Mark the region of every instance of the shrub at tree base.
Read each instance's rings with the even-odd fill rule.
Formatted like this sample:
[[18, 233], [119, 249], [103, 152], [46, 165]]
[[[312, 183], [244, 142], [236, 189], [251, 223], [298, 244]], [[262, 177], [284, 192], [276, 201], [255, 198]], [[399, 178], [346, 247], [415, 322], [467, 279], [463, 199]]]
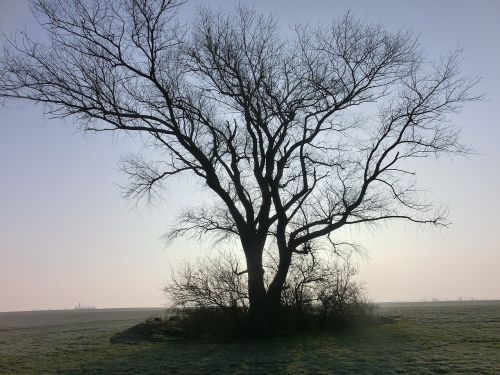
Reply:
[[[290, 333], [307, 330], [335, 329], [353, 325], [377, 323], [378, 319], [373, 313], [373, 305], [368, 302], [362, 286], [354, 280], [357, 271], [348, 260], [340, 261], [322, 257], [318, 253], [313, 251], [306, 257], [299, 258], [291, 265], [279, 308], [266, 312], [271, 316], [263, 333]], [[247, 272], [239, 270], [240, 261], [231, 253], [220, 252], [215, 256], [201, 259], [185, 264], [172, 274], [170, 282], [166, 285], [165, 290], [173, 305], [185, 318], [178, 321], [177, 326], [188, 336], [214, 336], [223, 337], [254, 334], [249, 327], [248, 297], [246, 289], [247, 281]], [[271, 270], [276, 266], [272, 258], [268, 256], [265, 267]]]

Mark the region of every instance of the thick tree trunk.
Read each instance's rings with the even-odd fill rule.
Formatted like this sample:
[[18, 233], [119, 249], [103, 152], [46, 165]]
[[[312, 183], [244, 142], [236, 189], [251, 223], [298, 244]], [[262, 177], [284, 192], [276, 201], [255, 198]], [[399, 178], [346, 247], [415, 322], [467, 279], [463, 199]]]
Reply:
[[280, 259], [277, 271], [267, 291], [266, 290], [264, 280], [263, 257], [263, 251], [264, 245], [259, 242], [253, 242], [244, 247], [246, 257], [248, 276], [249, 314], [249, 320], [250, 330], [256, 334], [264, 334], [276, 328], [281, 324], [279, 323], [281, 308], [281, 296], [291, 262], [291, 253], [284, 251], [280, 255]]
[[250, 328], [253, 332], [257, 333], [268, 330], [269, 326], [268, 323], [269, 317], [267, 296], [264, 281], [264, 270], [262, 265], [263, 245], [261, 250], [259, 247], [254, 247], [245, 251], [247, 265], [248, 277], [249, 312]]

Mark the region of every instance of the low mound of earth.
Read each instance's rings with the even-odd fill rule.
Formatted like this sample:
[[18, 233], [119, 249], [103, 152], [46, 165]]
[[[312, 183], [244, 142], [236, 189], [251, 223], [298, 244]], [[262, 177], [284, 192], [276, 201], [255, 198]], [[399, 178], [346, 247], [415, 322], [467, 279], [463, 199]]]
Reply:
[[121, 332], [114, 334], [110, 339], [111, 343], [128, 343], [128, 344], [147, 341], [150, 342], [160, 342], [172, 337], [179, 337], [184, 336], [184, 330], [180, 328], [176, 322], [161, 320], [153, 320], [155, 321], [140, 323]]
[[[233, 337], [239, 337], [249, 333], [244, 330], [238, 331], [234, 331], [234, 327], [222, 327], [221, 324], [214, 324], [214, 320], [207, 316], [203, 316], [205, 322], [211, 322], [210, 325], [211, 329], [206, 328], [206, 323], [202, 325], [201, 329], [195, 324], [199, 323], [199, 319], [187, 318], [182, 319], [178, 316], [174, 316], [169, 319], [165, 319], [158, 318], [150, 319], [115, 334], [110, 339], [110, 343], [119, 343], [132, 344], [142, 342], [162, 342], [172, 338], [184, 338], [206, 336], [222, 338]], [[355, 320], [349, 324], [337, 328], [339, 329], [358, 328], [370, 326], [376, 326], [395, 323], [399, 320], [399, 316], [386, 317], [378, 316], [367, 316], [360, 320]], [[311, 332], [311, 331], [318, 332], [323, 330], [317, 327], [311, 328], [307, 323], [304, 327], [296, 327], [285, 330], [278, 330], [272, 333], [267, 334], [271, 336], [289, 335], [306, 331]]]

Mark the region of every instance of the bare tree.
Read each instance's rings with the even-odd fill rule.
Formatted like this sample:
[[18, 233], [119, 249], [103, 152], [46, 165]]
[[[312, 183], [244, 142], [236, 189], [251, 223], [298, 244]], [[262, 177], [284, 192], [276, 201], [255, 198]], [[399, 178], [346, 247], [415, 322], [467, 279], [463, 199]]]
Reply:
[[[49, 39], [48, 44], [41, 44], [26, 37], [17, 41], [7, 40], [0, 66], [0, 96], [43, 103], [51, 117], [76, 117], [87, 130], [142, 134], [162, 152], [161, 160], [128, 159], [123, 168], [131, 176], [127, 194], [136, 198], [152, 196], [167, 178], [186, 172], [200, 179], [217, 199], [212, 207], [196, 207], [186, 212], [169, 238], [189, 233], [239, 239], [247, 262], [248, 292], [253, 325], [266, 321], [270, 307], [279, 305], [292, 257], [308, 254], [311, 248], [336, 243], [336, 232], [343, 227], [394, 219], [445, 226], [444, 214], [435, 211], [416, 189], [406, 160], [444, 154], [459, 154], [467, 151], [458, 141], [459, 128], [446, 120], [466, 102], [479, 99], [470, 93], [476, 81], [460, 76], [458, 51], [436, 63], [426, 61], [416, 39], [409, 33], [389, 33], [381, 25], [369, 25], [348, 14], [323, 27], [297, 26], [287, 35], [280, 32], [277, 19], [239, 5], [232, 14], [202, 8], [190, 26], [182, 26], [177, 20], [178, 0], [32, 0], [34, 10]], [[265, 246], [273, 247], [279, 260], [270, 284], [266, 289], [262, 259]]]

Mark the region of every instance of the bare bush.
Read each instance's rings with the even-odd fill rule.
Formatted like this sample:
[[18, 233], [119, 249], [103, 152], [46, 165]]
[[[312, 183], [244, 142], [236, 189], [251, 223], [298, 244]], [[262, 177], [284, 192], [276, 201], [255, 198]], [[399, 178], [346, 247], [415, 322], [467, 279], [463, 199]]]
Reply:
[[170, 280], [167, 284], [164, 289], [167, 295], [171, 300], [173, 306], [185, 308], [219, 308], [232, 314], [238, 310], [246, 311], [248, 307], [247, 278], [247, 274], [246, 270], [241, 270], [239, 261], [232, 253], [224, 252], [219, 252], [216, 256], [200, 258], [191, 263], [185, 263], [179, 268], [173, 272]]
[[361, 314], [365, 314], [371, 311], [371, 305], [365, 292], [363, 285], [355, 279], [358, 272], [357, 268], [353, 266], [349, 258], [343, 262], [332, 262], [322, 266], [322, 278], [313, 285], [315, 298], [319, 303], [319, 315], [321, 319], [321, 324], [327, 324], [330, 322], [338, 322], [348, 317], [353, 317]]
[[368, 309], [368, 300], [363, 285], [356, 280], [357, 268], [353, 265], [350, 257], [330, 257], [319, 254], [315, 251], [311, 251], [308, 257], [298, 257], [292, 262], [282, 296], [282, 304], [296, 311], [315, 311], [327, 321], [336, 318], [359, 311], [364, 311]]

